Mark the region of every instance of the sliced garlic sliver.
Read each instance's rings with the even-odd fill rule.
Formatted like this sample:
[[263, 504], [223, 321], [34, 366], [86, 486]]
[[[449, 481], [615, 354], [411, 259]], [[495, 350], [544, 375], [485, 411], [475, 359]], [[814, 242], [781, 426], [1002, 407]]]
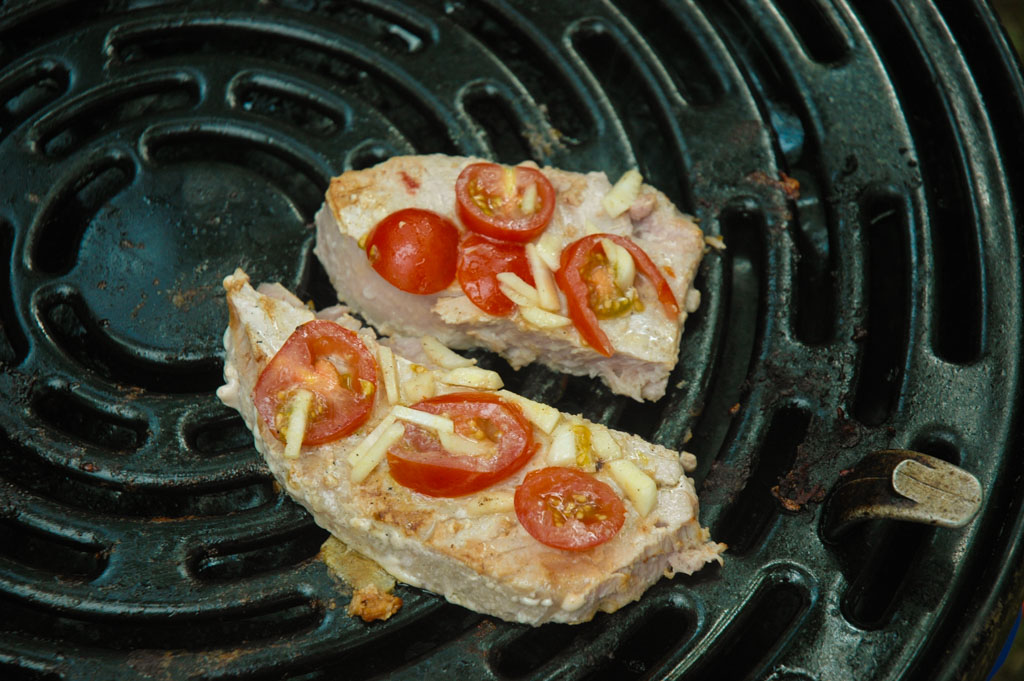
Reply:
[[552, 436], [552, 442], [548, 452], [547, 460], [550, 466], [575, 467], [577, 454], [576, 437], [571, 424], [564, 423], [555, 430]]
[[654, 480], [628, 459], [617, 459], [606, 464], [605, 469], [608, 470], [614, 480], [622, 489], [640, 515], [646, 517], [657, 503], [657, 486]]
[[350, 478], [353, 484], [360, 484], [384, 458], [389, 448], [400, 440], [404, 434], [404, 425], [393, 421], [353, 464], [350, 474]]
[[524, 192], [520, 202], [520, 206], [521, 212], [525, 215], [530, 215], [536, 212], [537, 206], [538, 192], [536, 183], [531, 183]]
[[463, 367], [454, 369], [440, 376], [439, 380], [443, 383], [464, 387], [474, 388], [482, 390], [497, 390], [503, 387], [503, 382], [499, 374], [495, 372], [476, 367]]
[[536, 299], [532, 300], [511, 287], [499, 282], [499, 290], [514, 303], [518, 306], [535, 306], [537, 302]]
[[711, 248], [718, 251], [722, 251], [726, 250], [726, 245], [723, 237], [719, 235], [708, 234], [704, 236], [704, 243]]
[[288, 404], [289, 418], [284, 434], [286, 445], [283, 455], [285, 459], [294, 459], [298, 458], [305, 433], [310, 410], [313, 404], [314, 396], [309, 390], [299, 389], [294, 394]]
[[607, 238], [602, 238], [600, 243], [614, 271], [616, 284], [621, 291], [627, 291], [634, 283], [636, 272], [634, 259], [627, 249]]
[[466, 506], [467, 515], [472, 517], [491, 514], [502, 513], [506, 513], [514, 511], [514, 494], [507, 492], [489, 492], [476, 495]]
[[412, 376], [399, 385], [403, 395], [402, 403], [411, 404], [432, 397], [436, 394], [436, 386], [433, 372], [419, 365], [414, 365], [412, 371]]
[[514, 403], [522, 410], [524, 415], [542, 431], [547, 434], [551, 434], [561, 419], [561, 413], [555, 408], [529, 399], [517, 394], [501, 389], [497, 394], [501, 396], [508, 401]]
[[392, 413], [397, 419], [405, 421], [441, 432], [446, 432], [450, 433], [454, 432], [454, 423], [450, 418], [403, 406], [397, 406], [392, 409]]
[[493, 448], [487, 443], [469, 438], [456, 433], [439, 432], [439, 439], [442, 447], [452, 454], [464, 456], [484, 456], [493, 454]]
[[540, 255], [537, 247], [532, 243], [526, 243], [525, 250], [538, 296], [538, 306], [542, 309], [550, 311], [558, 311], [560, 307], [560, 301], [552, 272]]
[[550, 270], [557, 271], [561, 266], [560, 262], [562, 246], [562, 240], [551, 231], [546, 231], [536, 242], [538, 253]]
[[594, 451], [598, 458], [603, 462], [613, 461], [622, 458], [623, 453], [621, 448], [608, 429], [600, 426], [595, 426], [591, 428], [591, 444]]
[[364, 456], [366, 452], [396, 420], [393, 413], [388, 413], [380, 423], [359, 443], [352, 449], [348, 456], [348, 460], [350, 464], [354, 465]]
[[519, 311], [523, 319], [533, 326], [540, 328], [557, 328], [569, 325], [571, 321], [568, 317], [543, 310], [538, 307], [520, 305]]
[[521, 278], [513, 272], [501, 272], [496, 274], [496, 278], [502, 291], [511, 299], [518, 304], [525, 304], [519, 302], [511, 295], [506, 290], [510, 289], [528, 304], [536, 306], [540, 304], [537, 289], [527, 283]]
[[626, 171], [602, 199], [602, 204], [607, 214], [614, 219], [628, 210], [638, 196], [643, 179], [641, 174], [634, 168]]
[[385, 389], [385, 393], [389, 403], [393, 405], [401, 402], [401, 394], [399, 388], [397, 374], [397, 368], [394, 355], [390, 348], [379, 344], [377, 348], [378, 362], [381, 369]]
[[475, 364], [476, 360], [464, 357], [453, 351], [438, 340], [432, 336], [423, 336], [421, 339], [421, 344], [424, 351], [428, 358], [437, 365], [445, 369], [452, 369], [471, 366]]

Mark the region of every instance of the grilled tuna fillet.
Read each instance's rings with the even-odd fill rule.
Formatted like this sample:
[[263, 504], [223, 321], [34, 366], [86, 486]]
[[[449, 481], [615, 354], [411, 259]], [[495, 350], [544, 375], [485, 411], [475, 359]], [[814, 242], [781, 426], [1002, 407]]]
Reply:
[[[361, 483], [353, 484], [348, 455], [393, 408], [383, 390], [378, 391], [369, 420], [348, 437], [317, 446], [304, 445], [298, 458], [286, 459], [283, 446], [257, 412], [251, 395], [261, 371], [297, 326], [315, 318], [313, 313], [279, 285], [254, 290], [240, 269], [225, 279], [231, 321], [225, 335], [225, 384], [217, 392], [223, 402], [239, 411], [274, 476], [292, 497], [308, 509], [318, 523], [355, 550], [377, 562], [400, 581], [438, 593], [453, 603], [507, 620], [537, 625], [547, 622], [577, 623], [588, 620], [598, 611], [611, 612], [636, 599], [663, 575], [690, 573], [719, 558], [724, 547], [709, 540], [707, 531], [698, 524], [698, 501], [692, 481], [684, 474], [679, 453], [562, 413], [558, 418], [610, 434], [624, 457], [636, 462], [657, 484], [656, 504], [644, 518], [627, 502], [624, 526], [610, 541], [585, 551], [566, 551], [542, 545], [520, 526], [510, 499], [527, 472], [546, 466], [552, 438], [532, 422], [539, 448], [523, 469], [484, 491], [457, 498], [428, 497], [398, 485], [390, 476], [386, 457]], [[379, 351], [374, 332], [334, 309], [329, 318], [357, 332], [372, 352]], [[399, 382], [409, 381], [425, 369], [396, 355]], [[604, 470], [594, 474], [623, 496], [623, 491]], [[465, 391], [437, 383], [438, 392]]]
[[[600, 232], [628, 237], [648, 254], [665, 277], [680, 307], [678, 317], [669, 319], [648, 289], [646, 309], [600, 322], [616, 350], [607, 358], [586, 344], [573, 326], [539, 329], [517, 312], [508, 317], [491, 316], [474, 305], [463, 293], [457, 281], [439, 293], [428, 295], [409, 294], [392, 286], [372, 269], [359, 243], [378, 222], [395, 211], [409, 207], [430, 210], [455, 221], [455, 182], [462, 168], [481, 159], [432, 155], [395, 157], [367, 170], [349, 171], [331, 181], [324, 205], [317, 215], [317, 253], [341, 299], [385, 334], [432, 335], [454, 348], [482, 347], [503, 355], [515, 369], [537, 360], [559, 372], [601, 378], [612, 391], [638, 400], [655, 400], [664, 395], [669, 375], [677, 361], [680, 336], [686, 316], [696, 310], [701, 298], [693, 283], [704, 250], [703, 232], [686, 216], [680, 213], [663, 193], [643, 184], [628, 210], [612, 219], [601, 203], [612, 186], [603, 172], [582, 174], [550, 168], [541, 169], [557, 191], [555, 212], [543, 235], [533, 240], [550, 251], [554, 244], [555, 256], [567, 245], [589, 233]], [[566, 299], [560, 292], [561, 314], [566, 314]]]

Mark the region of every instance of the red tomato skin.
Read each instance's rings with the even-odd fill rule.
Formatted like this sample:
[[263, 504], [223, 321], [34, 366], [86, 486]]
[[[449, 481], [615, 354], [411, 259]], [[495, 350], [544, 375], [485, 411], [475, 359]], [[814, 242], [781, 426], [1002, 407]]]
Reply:
[[601, 233], [586, 236], [572, 243], [563, 250], [560, 259], [560, 268], [555, 274], [556, 283], [566, 296], [570, 319], [585, 341], [600, 354], [610, 357], [614, 352], [614, 348], [604, 331], [600, 327], [597, 316], [588, 304], [588, 285], [579, 272], [593, 248], [600, 248], [601, 239], [606, 238], [626, 249], [632, 255], [638, 271], [649, 280], [654, 287], [667, 316], [674, 320], [679, 314], [678, 303], [669, 285], [660, 271], [647, 254], [631, 240], [619, 235]]
[[487, 459], [464, 455], [454, 455], [440, 448], [439, 443], [418, 426], [406, 424], [406, 433], [402, 440], [388, 451], [387, 458], [391, 475], [399, 484], [422, 494], [437, 497], [457, 497], [477, 492], [505, 479], [526, 464], [536, 451], [531, 425], [516, 406], [490, 393], [453, 393], [423, 400], [411, 407], [436, 414], [448, 414], [456, 423], [456, 429], [469, 418], [480, 417], [483, 411], [498, 427], [500, 436], [496, 455]]
[[[591, 475], [577, 469], [558, 467], [549, 467], [529, 472], [515, 492], [514, 505], [519, 522], [530, 535], [545, 545], [564, 550], [583, 551], [607, 542], [619, 532], [625, 521], [625, 506], [609, 485]], [[579, 493], [586, 494], [596, 501], [596, 511], [606, 516], [604, 520], [583, 521], [572, 516], [563, 517], [563, 524], [559, 526], [555, 522], [549, 502], [550, 498], [570, 498]]]
[[[261, 372], [253, 391], [253, 398], [257, 411], [267, 424], [274, 436], [284, 441], [276, 426], [276, 416], [283, 406], [281, 402], [282, 395], [295, 388], [305, 388], [314, 393], [317, 407], [321, 413], [310, 418], [302, 444], [313, 445], [329, 442], [351, 434], [369, 418], [375, 398], [377, 385], [377, 364], [373, 355], [356, 333], [333, 322], [322, 320], [313, 320], [298, 327]], [[358, 378], [368, 381], [374, 386], [368, 395], [328, 384], [323, 376], [314, 373], [314, 362], [332, 355], [342, 357], [358, 383]]]
[[475, 234], [469, 234], [460, 244], [457, 275], [461, 288], [467, 296], [478, 308], [494, 316], [506, 316], [512, 314], [518, 306], [501, 292], [496, 274], [506, 271], [514, 273], [532, 286], [534, 282], [524, 246], [517, 243], [497, 242]]
[[517, 242], [526, 242], [541, 234], [551, 219], [555, 208], [556, 193], [550, 181], [539, 169], [523, 166], [515, 166], [516, 188], [520, 196], [527, 186], [532, 183], [536, 184], [541, 209], [527, 216], [519, 215], [511, 210], [506, 210], [504, 215], [487, 215], [471, 198], [473, 183], [498, 190], [503, 186], [504, 167], [496, 163], [472, 163], [462, 170], [456, 181], [456, 213], [467, 229], [494, 239]]
[[407, 208], [391, 214], [383, 219], [368, 233], [365, 245], [367, 256], [373, 268], [386, 280], [400, 290], [421, 295], [436, 293], [448, 287], [454, 279], [458, 254], [459, 230], [450, 220], [430, 211], [416, 208]]

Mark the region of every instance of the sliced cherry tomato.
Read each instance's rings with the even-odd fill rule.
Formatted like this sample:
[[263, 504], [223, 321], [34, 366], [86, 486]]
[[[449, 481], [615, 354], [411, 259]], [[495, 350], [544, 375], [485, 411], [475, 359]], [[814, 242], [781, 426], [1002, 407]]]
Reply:
[[515, 492], [514, 505], [519, 521], [530, 535], [542, 543], [555, 548], [579, 551], [604, 543], [616, 535], [624, 523], [626, 508], [611, 486], [580, 470], [561, 467], [549, 467], [529, 472]]
[[496, 275], [501, 272], [512, 272], [531, 285], [535, 284], [533, 278], [523, 245], [509, 242], [497, 242], [471, 233], [461, 242], [457, 270], [457, 277], [463, 290], [467, 296], [477, 307], [494, 316], [505, 316], [511, 314], [517, 306], [501, 292]]
[[490, 455], [454, 454], [444, 449], [434, 432], [406, 422], [404, 436], [387, 454], [391, 475], [400, 484], [423, 494], [439, 497], [458, 497], [481, 490], [507, 477], [523, 466], [535, 452], [532, 427], [517, 407], [492, 394], [467, 392], [447, 394], [423, 400], [411, 407], [429, 413], [447, 416], [453, 420], [456, 433], [492, 446]]
[[313, 392], [314, 398], [302, 444], [313, 445], [327, 442], [349, 435], [366, 421], [373, 405], [377, 387], [377, 365], [373, 355], [355, 332], [325, 320], [313, 320], [297, 328], [262, 371], [254, 389], [253, 398], [258, 412], [278, 439], [283, 440], [282, 431], [287, 424], [292, 400], [299, 388]]
[[411, 208], [397, 211], [386, 217], [369, 232], [365, 244], [367, 256], [373, 268], [390, 283], [401, 290], [416, 294], [430, 294], [445, 289], [455, 279], [459, 237], [459, 231], [451, 221], [431, 211]]
[[658, 268], [644, 251], [628, 238], [611, 234], [593, 234], [573, 242], [562, 251], [559, 270], [555, 274], [556, 282], [567, 298], [569, 317], [585, 341], [603, 356], [612, 356], [614, 348], [604, 331], [600, 328], [595, 307], [603, 307], [600, 303], [595, 305], [596, 300], [602, 297], [610, 284], [605, 280], [610, 278], [606, 263], [602, 266], [603, 250], [600, 244], [602, 238], [606, 238], [626, 249], [632, 256], [638, 272], [647, 278], [654, 287], [667, 316], [672, 320], [679, 315], [679, 307], [671, 288]]
[[475, 163], [463, 168], [456, 182], [456, 205], [459, 218], [468, 229], [495, 239], [525, 243], [540, 234], [551, 220], [555, 205], [555, 190], [546, 176], [538, 169], [522, 166], [510, 167], [491, 163]]

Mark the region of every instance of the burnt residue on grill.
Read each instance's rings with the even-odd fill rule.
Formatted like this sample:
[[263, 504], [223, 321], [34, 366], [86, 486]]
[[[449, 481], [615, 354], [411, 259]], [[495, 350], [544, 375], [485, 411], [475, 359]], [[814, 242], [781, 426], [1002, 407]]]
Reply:
[[[0, 295], [0, 676], [35, 680], [146, 677], [177, 679], [363, 678], [784, 679], [868, 678], [888, 681], [981, 678], [1022, 596], [1020, 452], [1022, 389], [1021, 155], [1024, 85], [985, 2], [964, 0], [710, 0], [633, 3], [267, 0], [116, 0], [88, 3], [54, 0], [0, 3], [0, 258], [8, 275]], [[654, 405], [621, 400], [586, 379], [561, 377], [540, 366], [513, 371], [497, 357], [473, 353], [517, 392], [697, 455], [703, 522], [730, 547], [724, 566], [657, 583], [640, 601], [582, 626], [529, 629], [483, 617], [401, 584], [402, 609], [386, 622], [365, 624], [344, 614], [348, 596], [315, 555], [325, 534], [274, 485], [241, 420], [217, 401], [226, 310], [219, 291], [222, 277], [241, 265], [256, 281], [279, 281], [321, 307], [334, 303], [333, 290], [311, 253], [311, 223], [329, 176], [411, 152], [455, 152], [617, 174], [635, 165], [726, 247], [709, 251], [699, 273], [702, 307], [690, 317], [666, 398]], [[819, 536], [822, 499], [867, 452], [895, 447], [916, 449], [974, 472], [986, 488], [986, 505], [971, 526], [955, 531], [867, 522], [830, 544]]]

